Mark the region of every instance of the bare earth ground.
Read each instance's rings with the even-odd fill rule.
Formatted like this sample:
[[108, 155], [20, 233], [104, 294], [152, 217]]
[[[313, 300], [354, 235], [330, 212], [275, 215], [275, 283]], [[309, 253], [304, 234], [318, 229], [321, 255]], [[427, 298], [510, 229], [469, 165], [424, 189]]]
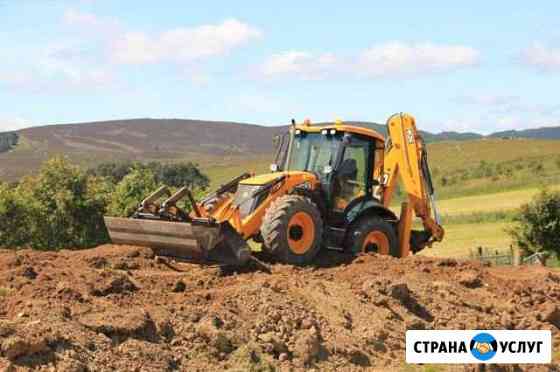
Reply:
[[[549, 366], [491, 367], [485, 370], [558, 370], [560, 361], [560, 273], [540, 267], [512, 268], [492, 268], [469, 262], [423, 257], [396, 259], [387, 256], [367, 255], [350, 260], [338, 254], [324, 254], [323, 262], [338, 260], [338, 264], [302, 268], [276, 264], [271, 266], [272, 274], [249, 269], [241, 273], [227, 272], [216, 267], [171, 262], [154, 257], [150, 250], [136, 247], [106, 245], [92, 250], [51, 252], [21, 251], [0, 251], [0, 370], [109, 371], [113, 370], [152, 371], [178, 370], [189, 371], [226, 370], [249, 371], [296, 370], [416, 370], [404, 363], [404, 339], [406, 329], [551, 329], [554, 337], [554, 364]], [[475, 370], [474, 366], [446, 366], [456, 370]]]

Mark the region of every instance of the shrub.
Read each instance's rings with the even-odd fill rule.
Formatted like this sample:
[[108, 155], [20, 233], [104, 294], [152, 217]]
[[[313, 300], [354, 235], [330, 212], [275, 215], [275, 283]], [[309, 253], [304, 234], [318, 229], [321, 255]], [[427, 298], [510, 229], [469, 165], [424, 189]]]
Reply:
[[170, 187], [181, 187], [186, 186], [194, 191], [197, 189], [206, 189], [209, 185], [209, 178], [199, 170], [198, 166], [192, 162], [163, 164], [158, 162], [151, 162], [146, 164], [138, 162], [124, 161], [126, 162], [115, 162], [103, 163], [88, 171], [89, 174], [106, 177], [116, 184], [122, 181], [124, 177], [131, 173], [135, 169], [151, 170], [157, 182], [164, 184]]
[[135, 168], [119, 182], [111, 196], [111, 201], [108, 210], [108, 214], [112, 216], [128, 217], [135, 211], [140, 203], [145, 197], [158, 188], [158, 183], [154, 174], [151, 170], [144, 168]]
[[29, 208], [16, 192], [14, 188], [4, 183], [0, 183], [0, 245], [6, 247], [15, 247], [23, 245], [29, 241], [30, 235], [28, 216], [27, 212]]
[[135, 163], [128, 161], [124, 161], [122, 162], [109, 162], [100, 164], [96, 167], [88, 170], [88, 174], [108, 178], [112, 183], [116, 184], [122, 180], [125, 176], [131, 172], [135, 165]]
[[38, 175], [26, 177], [14, 188], [3, 187], [0, 193], [0, 222], [0, 234], [3, 246], [14, 247], [27, 246], [38, 249], [54, 249], [90, 247], [106, 242], [108, 238], [103, 221], [110, 186], [99, 178], [89, 176], [60, 156], [45, 162]]
[[545, 251], [553, 253], [560, 254], [560, 192], [549, 192], [545, 190], [538, 195], [529, 203], [522, 206], [515, 218], [516, 224], [507, 231], [519, 247], [531, 252]]
[[534, 170], [537, 174], [541, 174], [544, 173], [544, 167], [542, 163], [538, 163], [534, 168]]

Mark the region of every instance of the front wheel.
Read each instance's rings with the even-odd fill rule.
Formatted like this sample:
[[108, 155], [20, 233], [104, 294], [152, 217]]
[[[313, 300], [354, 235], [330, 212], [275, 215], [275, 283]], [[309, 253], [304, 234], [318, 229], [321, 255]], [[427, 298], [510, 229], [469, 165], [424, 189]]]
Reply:
[[274, 201], [265, 214], [261, 229], [265, 250], [273, 255], [283, 262], [300, 265], [311, 263], [321, 248], [323, 229], [323, 222], [318, 207], [309, 199], [300, 195], [285, 195]]
[[364, 252], [373, 252], [399, 257], [398, 238], [394, 227], [388, 222], [378, 217], [368, 217], [357, 221], [355, 225], [350, 232], [346, 244], [347, 248], [354, 253]]

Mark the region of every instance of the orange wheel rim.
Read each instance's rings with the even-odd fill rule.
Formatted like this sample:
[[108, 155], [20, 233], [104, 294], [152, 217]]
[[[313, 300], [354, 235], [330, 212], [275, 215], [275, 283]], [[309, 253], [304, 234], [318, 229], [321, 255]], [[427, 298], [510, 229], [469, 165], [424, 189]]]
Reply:
[[291, 251], [300, 255], [306, 253], [313, 245], [315, 238], [315, 226], [312, 218], [307, 212], [296, 212], [290, 219], [288, 226], [288, 244]]
[[366, 237], [363, 243], [362, 247], [362, 251], [365, 252], [368, 250], [374, 249], [377, 247], [376, 252], [382, 254], [389, 255], [389, 241], [387, 237], [383, 232], [379, 231], [371, 231]]

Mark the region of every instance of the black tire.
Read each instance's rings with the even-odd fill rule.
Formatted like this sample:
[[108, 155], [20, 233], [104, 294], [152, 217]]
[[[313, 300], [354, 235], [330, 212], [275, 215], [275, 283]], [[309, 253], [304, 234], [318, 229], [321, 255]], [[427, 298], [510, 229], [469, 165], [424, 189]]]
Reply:
[[[348, 251], [355, 253], [370, 251], [387, 254], [395, 257], [399, 257], [399, 247], [397, 234], [393, 225], [387, 221], [379, 217], [364, 217], [355, 222], [351, 229], [347, 238], [346, 245]], [[366, 239], [372, 233], [377, 233], [377, 236], [384, 236], [388, 246], [387, 252], [379, 252], [379, 248], [373, 243], [366, 243]]]
[[[261, 233], [263, 240], [263, 248], [269, 253], [282, 262], [298, 265], [310, 264], [319, 251], [322, 243], [323, 227], [323, 222], [318, 207], [309, 199], [300, 195], [285, 195], [274, 201], [266, 211], [261, 228]], [[304, 235], [312, 233], [303, 230], [299, 224], [294, 224], [294, 215], [299, 214], [295, 218], [296, 222], [303, 212], [305, 220], [311, 224], [313, 228], [312, 235]], [[306, 250], [298, 250], [292, 246], [302, 244]]]

